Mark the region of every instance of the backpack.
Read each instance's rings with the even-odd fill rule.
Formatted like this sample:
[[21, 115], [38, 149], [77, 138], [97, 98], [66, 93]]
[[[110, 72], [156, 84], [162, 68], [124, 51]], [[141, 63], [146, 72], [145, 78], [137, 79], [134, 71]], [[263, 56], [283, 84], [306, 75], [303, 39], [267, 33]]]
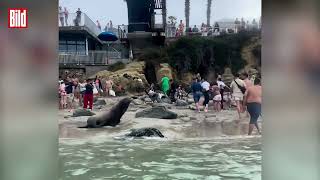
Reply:
[[242, 86], [239, 85], [235, 79], [234, 81], [243, 94], [245, 94], [246, 90], [246, 88]]

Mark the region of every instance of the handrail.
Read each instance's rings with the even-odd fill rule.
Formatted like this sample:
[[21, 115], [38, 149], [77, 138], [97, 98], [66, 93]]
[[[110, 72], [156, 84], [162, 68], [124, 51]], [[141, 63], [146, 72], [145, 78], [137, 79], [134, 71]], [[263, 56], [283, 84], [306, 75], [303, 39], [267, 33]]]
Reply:
[[59, 64], [64, 64], [87, 65], [106, 65], [115, 63], [122, 59], [125, 59], [120, 52], [112, 51], [89, 51], [87, 55], [82, 53], [83, 52], [59, 52]]
[[81, 14], [73, 13], [69, 13], [66, 17], [65, 13], [63, 16], [59, 16], [58, 20], [59, 24], [59, 27], [86, 27], [96, 35], [98, 35], [102, 32], [101, 31], [97, 26], [85, 13], [81, 12]]

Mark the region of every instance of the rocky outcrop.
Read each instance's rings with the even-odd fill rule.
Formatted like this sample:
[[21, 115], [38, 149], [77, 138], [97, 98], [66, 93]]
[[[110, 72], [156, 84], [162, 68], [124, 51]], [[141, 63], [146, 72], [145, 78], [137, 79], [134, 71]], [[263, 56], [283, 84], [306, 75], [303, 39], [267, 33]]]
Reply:
[[72, 117], [88, 116], [92, 116], [96, 114], [91, 111], [86, 109], [76, 109], [73, 113]]
[[105, 100], [103, 99], [97, 99], [94, 103], [95, 106], [103, 106], [107, 104]]
[[233, 80], [234, 78], [234, 77], [230, 68], [225, 68], [224, 74], [222, 75], [222, 79], [225, 83], [225, 84], [229, 86]]
[[159, 137], [164, 138], [164, 136], [158, 129], [154, 128], [143, 128], [139, 129], [132, 129], [130, 133], [125, 135], [127, 137]]
[[[257, 37], [254, 37], [250, 39], [250, 43], [246, 43], [248, 44], [242, 48], [241, 53], [242, 59], [245, 60], [247, 65], [246, 65], [245, 70], [246, 72], [250, 71], [248, 70], [255, 67], [260, 67], [261, 65], [261, 57], [256, 57], [254, 53], [255, 49], [259, 49], [257, 48], [261, 49], [261, 43], [261, 38]], [[260, 49], [260, 53], [261, 53], [261, 51]]]
[[173, 77], [173, 73], [172, 69], [169, 64], [165, 63], [161, 64], [160, 64], [159, 68], [156, 73], [157, 81], [160, 82], [163, 77], [166, 76], [170, 79], [171, 79], [175, 78]]
[[139, 99], [135, 99], [131, 102], [135, 105], [142, 105], [143, 103], [143, 101]]
[[114, 72], [108, 71], [107, 70], [98, 72], [96, 75], [92, 76], [93, 77], [97, 76], [102, 78], [102, 86], [105, 86], [105, 82], [107, 78], [111, 79], [113, 81], [114, 85], [113, 89], [116, 93], [117, 96], [122, 95], [128, 94], [143, 93], [144, 91], [149, 85], [144, 74], [144, 69], [145, 63], [143, 62], [132, 62], [134, 63], [127, 64], [125, 68]]
[[172, 102], [170, 98], [164, 96], [164, 97], [161, 98], [161, 102], [164, 103], [171, 104]]
[[177, 99], [176, 102], [176, 106], [188, 106], [189, 104], [189, 103], [183, 100], [179, 99]]
[[174, 112], [170, 111], [165, 107], [161, 106], [157, 106], [149, 108], [143, 110], [136, 113], [135, 117], [138, 118], [142, 117], [143, 118], [149, 118], [166, 119], [176, 119], [178, 115]]

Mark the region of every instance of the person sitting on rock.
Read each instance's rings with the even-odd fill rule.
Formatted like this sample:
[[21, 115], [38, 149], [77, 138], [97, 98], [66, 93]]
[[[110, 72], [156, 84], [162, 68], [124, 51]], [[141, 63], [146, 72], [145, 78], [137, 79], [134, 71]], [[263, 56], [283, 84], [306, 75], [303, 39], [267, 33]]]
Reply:
[[155, 92], [154, 86], [153, 82], [150, 86], [150, 88], [148, 92], [147, 93], [149, 97], [153, 102], [158, 101], [159, 101], [159, 94]]
[[184, 92], [183, 91], [185, 90], [183, 90], [181, 85], [179, 85], [179, 87], [177, 89], [177, 99], [183, 99], [183, 96]]

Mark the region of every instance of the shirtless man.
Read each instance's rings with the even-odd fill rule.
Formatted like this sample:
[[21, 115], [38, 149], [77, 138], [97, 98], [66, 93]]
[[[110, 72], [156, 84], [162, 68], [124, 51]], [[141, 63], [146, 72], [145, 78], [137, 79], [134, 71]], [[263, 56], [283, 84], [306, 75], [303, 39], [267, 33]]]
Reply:
[[251, 80], [249, 80], [249, 76], [248, 73], [244, 72], [246, 73], [243, 73], [241, 78], [244, 82], [246, 86], [246, 88], [248, 88], [252, 86], [253, 86], [253, 84]]
[[106, 90], [107, 96], [110, 96], [110, 90], [112, 90], [113, 82], [111, 79], [107, 78], [106, 83]]
[[248, 113], [249, 111], [250, 117], [249, 130], [248, 135], [251, 135], [254, 127], [254, 125], [257, 129], [259, 134], [261, 134], [257, 121], [259, 117], [261, 114], [262, 93], [261, 82], [259, 78], [256, 78], [254, 84], [255, 85], [248, 88], [247, 89], [244, 99], [244, 103], [247, 107]]
[[[248, 88], [252, 86], [253, 86], [253, 82], [249, 79], [249, 77], [248, 73], [244, 72], [243, 74], [242, 72], [241, 78], [245, 84], [245, 87]], [[246, 117], [250, 117], [249, 116], [246, 106], [243, 106], [243, 112], [246, 112]]]

